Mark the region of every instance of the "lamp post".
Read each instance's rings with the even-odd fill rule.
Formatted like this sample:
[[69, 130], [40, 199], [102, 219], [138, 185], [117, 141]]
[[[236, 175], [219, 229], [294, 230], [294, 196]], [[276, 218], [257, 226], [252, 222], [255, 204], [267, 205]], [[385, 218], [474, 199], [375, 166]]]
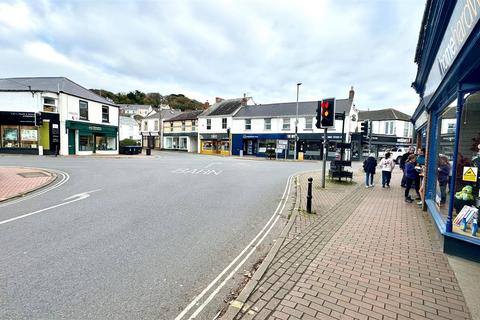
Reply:
[[295, 133], [294, 152], [294, 159], [297, 160], [297, 152], [298, 134], [298, 117], [299, 99], [299, 88], [302, 83], [297, 83], [297, 91], [296, 108], [296, 112], [295, 129]]

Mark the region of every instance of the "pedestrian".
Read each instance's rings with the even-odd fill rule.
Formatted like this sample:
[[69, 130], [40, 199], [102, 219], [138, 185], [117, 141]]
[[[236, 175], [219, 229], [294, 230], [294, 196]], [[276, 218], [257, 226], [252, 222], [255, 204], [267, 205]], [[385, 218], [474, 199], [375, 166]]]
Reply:
[[376, 165], [377, 167], [377, 162], [375, 158], [373, 153], [371, 153], [368, 158], [364, 161], [363, 166], [364, 170], [366, 174], [365, 179], [365, 184], [366, 188], [373, 187], [374, 187], [374, 183], [373, 182], [375, 173]]
[[408, 151], [402, 155], [402, 157], [400, 161], [400, 168], [403, 172], [402, 180], [401, 181], [401, 187], [406, 187], [405, 167], [406, 162], [409, 156], [414, 153], [414, 149], [413, 147], [409, 147]]
[[408, 158], [406, 162], [404, 171], [406, 179], [405, 201], [410, 203], [414, 201], [410, 196], [410, 190], [415, 183], [415, 189], [417, 196], [416, 200], [421, 200], [421, 197], [419, 191], [420, 182], [419, 173], [416, 168], [416, 154], [411, 154]]
[[438, 160], [438, 166], [437, 171], [438, 169], [437, 179], [439, 184], [441, 196], [440, 205], [442, 205], [446, 203], [446, 196], [447, 192], [446, 191], [449, 180], [449, 178], [451, 167], [447, 156], [440, 154]]
[[382, 186], [384, 189], [386, 185], [388, 187], [386, 188], [390, 188], [391, 175], [393, 170], [395, 166], [395, 162], [394, 161], [391, 157], [391, 153], [387, 152], [386, 154], [385, 152], [385, 156], [380, 162], [380, 166], [382, 170]]
[[416, 161], [418, 166], [424, 166], [425, 164], [425, 154], [426, 150], [425, 148], [421, 148], [420, 150], [419, 148], [417, 159]]

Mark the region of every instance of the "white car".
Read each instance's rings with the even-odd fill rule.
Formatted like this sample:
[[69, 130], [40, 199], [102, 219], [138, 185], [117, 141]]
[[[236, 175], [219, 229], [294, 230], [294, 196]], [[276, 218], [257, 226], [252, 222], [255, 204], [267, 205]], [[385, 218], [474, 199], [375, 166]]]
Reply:
[[397, 164], [400, 164], [401, 159], [403, 155], [404, 154], [408, 151], [409, 147], [396, 147], [389, 150], [388, 149], [384, 152], [379, 152], [379, 157], [380, 159], [384, 157], [384, 155], [387, 151], [391, 153], [391, 158], [394, 159]]

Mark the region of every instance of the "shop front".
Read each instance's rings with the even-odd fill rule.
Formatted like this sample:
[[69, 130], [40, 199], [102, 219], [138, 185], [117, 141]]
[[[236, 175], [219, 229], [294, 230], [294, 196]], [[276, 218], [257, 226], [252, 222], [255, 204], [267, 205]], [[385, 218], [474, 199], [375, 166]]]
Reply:
[[[478, 226], [478, 213], [480, 206], [480, 185], [479, 181], [480, 161], [480, 53], [480, 5], [478, 1], [459, 0], [449, 8], [436, 11], [431, 9], [432, 15], [438, 15], [432, 24], [426, 26], [425, 33], [436, 31], [440, 24], [445, 26], [442, 36], [431, 39], [426, 38], [424, 47], [432, 43], [431, 47], [438, 47], [437, 51], [419, 52], [423, 54], [419, 63], [419, 72], [414, 87], [422, 98], [416, 112], [412, 118], [416, 125], [422, 123], [422, 110], [426, 110], [428, 117], [427, 125], [425, 129], [427, 153], [426, 205], [443, 238], [445, 252], [480, 262], [480, 234], [477, 230]], [[417, 129], [417, 137], [422, 131]]]
[[29, 154], [58, 154], [60, 145], [59, 115], [56, 113], [15, 112], [2, 112], [0, 114], [0, 153]]
[[205, 154], [217, 154], [226, 156], [230, 155], [230, 139], [226, 133], [220, 133], [216, 134], [199, 134], [200, 148], [200, 153]]
[[164, 134], [163, 139], [164, 139], [163, 144], [163, 149], [166, 150], [180, 151], [191, 152], [196, 152], [198, 135], [195, 132], [189, 133], [181, 132], [183, 133], [174, 133]]
[[[287, 134], [232, 134], [232, 154], [235, 155], [254, 156], [258, 157], [283, 158], [288, 154], [289, 145]], [[293, 156], [293, 150], [291, 154]]]
[[96, 153], [101, 154], [118, 154], [118, 127], [98, 124], [66, 120], [66, 129], [68, 133], [68, 155], [87, 155]]

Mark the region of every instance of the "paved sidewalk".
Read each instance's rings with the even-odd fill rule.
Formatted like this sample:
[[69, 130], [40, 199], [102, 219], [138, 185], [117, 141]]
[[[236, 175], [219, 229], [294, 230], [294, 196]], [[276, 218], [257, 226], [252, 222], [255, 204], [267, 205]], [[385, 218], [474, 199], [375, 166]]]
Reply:
[[16, 197], [21, 196], [29, 192], [34, 191], [47, 185], [54, 181], [56, 178], [55, 174], [42, 169], [34, 168], [10, 167], [0, 167], [0, 202]]
[[[442, 252], [433, 226], [429, 218], [413, 204], [403, 202], [402, 189], [398, 186], [401, 176], [399, 171], [393, 174], [392, 189], [384, 189], [377, 185], [367, 190], [360, 182], [354, 187], [327, 185], [327, 191], [319, 188], [320, 178], [314, 177], [313, 207], [318, 216], [298, 214], [289, 236], [245, 304], [237, 301], [232, 304], [223, 319], [447, 319], [471, 319], [462, 293], [446, 257]], [[305, 186], [307, 176], [303, 175], [301, 185]], [[302, 187], [300, 199], [306, 198]], [[234, 309], [239, 313], [233, 317]]]

